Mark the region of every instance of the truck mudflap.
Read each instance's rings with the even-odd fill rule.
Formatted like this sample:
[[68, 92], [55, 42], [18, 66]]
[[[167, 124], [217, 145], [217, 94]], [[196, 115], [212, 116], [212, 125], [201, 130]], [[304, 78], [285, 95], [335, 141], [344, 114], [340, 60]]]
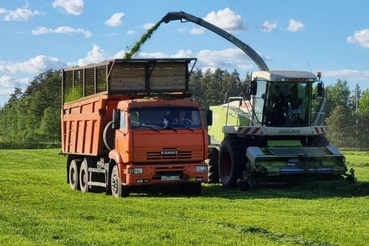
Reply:
[[208, 181], [208, 174], [207, 165], [204, 163], [199, 163], [195, 164], [181, 164], [171, 165], [167, 164], [163, 165], [127, 165], [123, 171], [126, 178], [126, 186], [136, 186], [157, 184], [174, 183], [200, 183]]
[[333, 146], [319, 147], [297, 146], [295, 147], [267, 147], [263, 148], [255, 147], [248, 147], [246, 153], [247, 161], [242, 180], [239, 182], [246, 181], [252, 186], [256, 181], [257, 177], [263, 177], [263, 181], [269, 178], [284, 177], [291, 176], [346, 176], [347, 181], [350, 183], [356, 182], [353, 168], [348, 175], [344, 155], [340, 153], [338, 149]]

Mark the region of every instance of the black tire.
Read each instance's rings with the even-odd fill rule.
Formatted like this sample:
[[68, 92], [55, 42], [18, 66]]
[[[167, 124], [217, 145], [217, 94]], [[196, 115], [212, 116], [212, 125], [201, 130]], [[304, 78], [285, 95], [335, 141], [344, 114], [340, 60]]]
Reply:
[[313, 144], [315, 147], [324, 147], [329, 146], [329, 142], [327, 138], [324, 136], [320, 136], [315, 138], [314, 137]]
[[84, 159], [81, 164], [79, 175], [79, 179], [80, 189], [82, 193], [88, 193], [90, 190], [90, 188], [88, 184], [88, 165], [86, 159]]
[[123, 186], [121, 182], [121, 180], [119, 176], [118, 166], [116, 165], [115, 165], [112, 170], [110, 177], [111, 177], [110, 181], [111, 193], [114, 197], [118, 198], [119, 197], [128, 197], [129, 195], [129, 189], [127, 186]]
[[217, 149], [213, 148], [211, 149], [209, 149], [208, 158], [206, 161], [206, 162], [208, 166], [208, 183], [219, 183], [219, 178], [220, 180], [219, 173], [219, 164], [218, 166], [219, 158], [219, 152]]
[[69, 166], [68, 177], [70, 188], [73, 190], [78, 190], [80, 189], [79, 180], [79, 165], [80, 163], [76, 160], [71, 160], [71, 162]]
[[246, 156], [246, 145], [236, 136], [227, 136], [225, 140], [221, 144], [219, 156], [219, 173], [221, 181], [224, 187], [229, 188], [236, 187], [238, 178], [242, 178], [243, 172], [245, 168]]
[[202, 187], [201, 183], [187, 183], [185, 186], [185, 190], [186, 194], [198, 196], [201, 195], [201, 191]]

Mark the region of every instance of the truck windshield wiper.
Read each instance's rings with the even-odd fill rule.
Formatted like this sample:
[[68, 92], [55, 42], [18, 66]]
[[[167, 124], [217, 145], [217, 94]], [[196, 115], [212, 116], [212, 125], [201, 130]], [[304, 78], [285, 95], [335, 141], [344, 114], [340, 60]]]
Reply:
[[172, 130], [176, 132], [178, 131], [170, 126], [163, 126], [164, 131], [165, 129]]
[[191, 128], [187, 126], [182, 124], [175, 125], [178, 127], [182, 127], [191, 131], [193, 132], [195, 131]]
[[141, 127], [148, 128], [153, 130], [157, 132], [161, 132], [159, 130], [150, 125], [141, 125]]

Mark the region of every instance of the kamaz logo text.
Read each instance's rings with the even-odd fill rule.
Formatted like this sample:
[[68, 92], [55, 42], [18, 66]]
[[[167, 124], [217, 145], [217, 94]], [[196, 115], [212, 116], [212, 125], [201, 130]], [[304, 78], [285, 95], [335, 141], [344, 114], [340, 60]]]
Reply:
[[161, 151], [161, 155], [177, 155], [178, 153], [178, 151], [174, 150], [169, 150], [167, 151]]
[[300, 133], [300, 129], [282, 129], [278, 131], [278, 134], [298, 134]]

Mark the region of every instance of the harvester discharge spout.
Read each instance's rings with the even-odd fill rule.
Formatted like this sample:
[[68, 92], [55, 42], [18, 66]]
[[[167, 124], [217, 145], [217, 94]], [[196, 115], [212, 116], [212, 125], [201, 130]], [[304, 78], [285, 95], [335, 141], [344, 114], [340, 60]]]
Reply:
[[243, 51], [247, 55], [253, 60], [258, 67], [260, 71], [269, 71], [268, 67], [260, 55], [253, 49], [249, 46], [233, 35], [222, 29], [202, 19], [182, 11], [178, 12], [168, 12], [162, 19], [163, 22], [168, 23], [174, 20], [184, 20], [192, 22], [205, 28], [219, 35], [235, 45]]

